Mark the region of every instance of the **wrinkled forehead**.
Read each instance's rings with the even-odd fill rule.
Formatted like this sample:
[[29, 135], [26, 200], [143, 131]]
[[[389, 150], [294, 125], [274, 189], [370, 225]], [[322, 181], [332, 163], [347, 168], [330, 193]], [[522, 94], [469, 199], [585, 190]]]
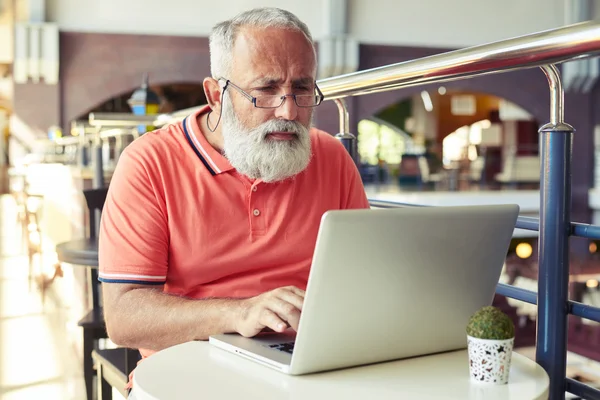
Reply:
[[301, 80], [310, 80], [314, 82], [316, 75], [316, 62], [314, 48], [304, 33], [300, 31], [277, 27], [265, 28], [244, 27], [238, 30], [232, 51], [232, 78], [244, 83], [263, 77], [267, 79], [285, 82]]

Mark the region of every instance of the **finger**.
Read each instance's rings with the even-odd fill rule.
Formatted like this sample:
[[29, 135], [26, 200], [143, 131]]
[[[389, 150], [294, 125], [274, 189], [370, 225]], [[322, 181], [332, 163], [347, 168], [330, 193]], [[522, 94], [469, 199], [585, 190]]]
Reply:
[[274, 299], [267, 304], [267, 308], [278, 315], [280, 319], [285, 321], [297, 332], [298, 328], [300, 317], [300, 310], [295, 306], [293, 304], [280, 299]]
[[303, 298], [305, 297], [305, 291], [294, 286], [289, 286], [285, 288], [299, 296]]
[[301, 311], [303, 307], [304, 297], [303, 297], [299, 295], [294, 292], [288, 291], [282, 291], [277, 294], [277, 298], [281, 300], [294, 306], [297, 310]]
[[295, 331], [297, 332], [299, 328], [300, 316], [301, 316], [300, 312], [296, 312], [286, 317], [288, 325]]
[[264, 309], [261, 313], [259, 318], [258, 323], [265, 327], [269, 328], [276, 332], [283, 332], [287, 329], [287, 325], [285, 321], [278, 316], [278, 314], [269, 309]]

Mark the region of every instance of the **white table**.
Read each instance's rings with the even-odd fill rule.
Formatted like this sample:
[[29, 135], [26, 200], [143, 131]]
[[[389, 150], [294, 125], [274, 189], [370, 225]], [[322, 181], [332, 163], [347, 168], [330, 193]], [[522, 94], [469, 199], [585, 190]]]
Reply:
[[140, 363], [134, 373], [134, 386], [138, 400], [223, 399], [258, 399], [263, 400], [306, 399], [310, 400], [325, 399], [397, 399], [401, 398], [422, 399], [483, 399], [487, 400], [506, 399], [547, 399], [549, 382], [546, 372], [537, 364], [529, 359], [514, 352], [509, 385], [487, 385], [470, 383], [468, 371], [468, 356], [465, 350], [341, 370], [300, 376], [289, 376], [212, 346], [206, 342], [189, 342], [160, 351]]

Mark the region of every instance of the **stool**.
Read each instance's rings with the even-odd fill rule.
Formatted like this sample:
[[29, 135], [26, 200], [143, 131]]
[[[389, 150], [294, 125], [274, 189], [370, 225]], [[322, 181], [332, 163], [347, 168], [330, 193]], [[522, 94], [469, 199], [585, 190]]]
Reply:
[[102, 310], [99, 299], [98, 264], [98, 250], [96, 212], [102, 210], [107, 194], [107, 188], [86, 190], [83, 192], [87, 204], [89, 216], [89, 237], [61, 243], [56, 246], [56, 250], [59, 263], [66, 263], [88, 267], [91, 284], [92, 302], [92, 309], [77, 323], [83, 330], [83, 369], [87, 395], [88, 400], [93, 400], [93, 378], [95, 374], [93, 366], [92, 352], [98, 346], [98, 340], [108, 338]]

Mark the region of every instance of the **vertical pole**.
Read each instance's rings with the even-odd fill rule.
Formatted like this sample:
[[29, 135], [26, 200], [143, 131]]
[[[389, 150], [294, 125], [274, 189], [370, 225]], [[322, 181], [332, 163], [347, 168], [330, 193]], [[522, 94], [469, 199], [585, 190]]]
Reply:
[[114, 157], [112, 163], [112, 164], [113, 169], [116, 165], [120, 156], [123, 151], [125, 146], [124, 143], [124, 138], [122, 134], [118, 134], [120, 135], [115, 136], [115, 146]]
[[335, 137], [337, 139], [341, 142], [352, 158], [357, 165], [358, 163], [358, 158], [357, 141], [356, 136], [348, 132], [349, 126], [349, 114], [345, 103], [343, 99], [334, 99], [335, 102], [338, 108], [339, 113], [340, 129], [340, 133], [336, 134]]
[[88, 163], [87, 152], [87, 141], [85, 129], [85, 125], [78, 125], [74, 124], [74, 128], [79, 131], [79, 141], [77, 149], [78, 160], [78, 167], [82, 169], [82, 168], [87, 167]]
[[567, 338], [569, 259], [570, 216], [571, 200], [571, 169], [573, 128], [564, 122], [563, 95], [558, 70], [552, 65], [541, 67], [549, 81], [551, 92], [551, 122], [540, 128], [541, 162], [539, 257], [538, 306], [536, 353], [536, 360], [548, 373], [550, 382], [549, 393], [549, 400], [564, 399], [565, 393]]
[[[94, 168], [93, 180], [92, 184], [94, 189], [103, 188], [105, 184], [104, 179], [103, 152], [102, 144], [102, 140], [100, 136], [100, 129], [99, 127], [92, 147], [93, 166]], [[95, 226], [95, 232], [90, 232], [90, 235], [96, 238], [99, 231], [101, 214], [100, 210], [96, 209], [90, 212], [94, 212]], [[92, 281], [92, 284], [95, 284], [95, 281]]]
[[339, 114], [340, 133], [348, 133], [349, 125], [349, 113], [348, 113], [346, 104], [344, 100], [345, 99], [335, 99], [334, 101], [338, 108]]
[[104, 178], [103, 155], [102, 140], [100, 137], [100, 133], [98, 129], [92, 148], [92, 153], [94, 170], [93, 179], [93, 188], [100, 188], [104, 187]]

